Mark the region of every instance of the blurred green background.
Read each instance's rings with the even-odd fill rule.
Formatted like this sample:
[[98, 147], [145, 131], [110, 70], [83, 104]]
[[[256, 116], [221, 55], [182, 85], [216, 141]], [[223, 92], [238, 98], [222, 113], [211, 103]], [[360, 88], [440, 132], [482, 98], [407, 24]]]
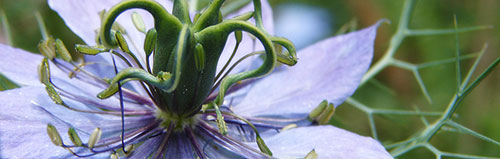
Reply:
[[[299, 48], [333, 35], [345, 24], [352, 20], [356, 21], [360, 29], [371, 25], [383, 18], [390, 20], [391, 24], [383, 24], [378, 31], [375, 49], [375, 61], [386, 51], [390, 39], [396, 28], [403, 4], [402, 0], [269, 0], [273, 8], [276, 25], [276, 34], [289, 38], [295, 42]], [[478, 52], [485, 44], [489, 44], [485, 55], [479, 67], [481, 71], [500, 55], [498, 45], [500, 32], [498, 28], [500, 24], [500, 1], [494, 0], [418, 0], [411, 18], [410, 28], [426, 29], [453, 28], [453, 16], [456, 15], [459, 27], [483, 26], [489, 25], [494, 27], [489, 29], [459, 34], [460, 53], [467, 54]], [[453, 63], [422, 69], [421, 74], [433, 101], [432, 104], [427, 102], [411, 72], [397, 68], [390, 67], [376, 76], [377, 82], [387, 87], [382, 88], [369, 82], [360, 88], [353, 97], [372, 107], [398, 109], [404, 110], [443, 111], [454, 94], [455, 88], [455, 67]], [[13, 46], [33, 52], [38, 52], [37, 45], [41, 37], [34, 14], [38, 10], [43, 17], [50, 33], [55, 37], [61, 38], [68, 47], [83, 42], [67, 28], [57, 14], [49, 9], [45, 1], [39, 0], [0, 0], [0, 6], [5, 12], [10, 24], [13, 41]], [[455, 121], [496, 140], [500, 140], [500, 94], [496, 91], [500, 89], [500, 71], [496, 70], [475, 89], [459, 108]], [[415, 64], [455, 57], [455, 35], [450, 35], [410, 37], [403, 42], [397, 53], [397, 58]], [[442, 151], [478, 155], [500, 157], [500, 147], [460, 133], [448, 132], [440, 132], [430, 142]], [[422, 129], [423, 125], [419, 118], [414, 116], [375, 116], [379, 137], [384, 144], [406, 139], [413, 133]], [[337, 126], [367, 136], [371, 135], [367, 115], [345, 104], [338, 107], [332, 123]], [[433, 154], [426, 150], [417, 149], [400, 158], [434, 158]], [[7, 79], [0, 77], [0, 89], [16, 88]], [[462, 64], [464, 75], [474, 60], [465, 60]], [[7, 43], [5, 31], [0, 31], [0, 43]], [[308, 14], [316, 18], [307, 18]], [[432, 122], [433, 118], [427, 118]]]

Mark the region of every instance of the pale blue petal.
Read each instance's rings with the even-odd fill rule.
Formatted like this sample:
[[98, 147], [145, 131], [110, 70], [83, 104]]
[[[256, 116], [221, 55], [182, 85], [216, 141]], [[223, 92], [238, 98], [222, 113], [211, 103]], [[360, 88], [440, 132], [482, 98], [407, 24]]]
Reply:
[[307, 153], [314, 149], [317, 154], [319, 159], [329, 159], [333, 158], [338, 159], [388, 159], [392, 158], [380, 143], [372, 138], [361, 136], [345, 130], [331, 126], [313, 126], [309, 127], [305, 127], [297, 128], [281, 132], [277, 135], [264, 139], [267, 145], [273, 153], [273, 157], [282, 158], [301, 158], [305, 157]]
[[377, 28], [379, 23], [368, 28], [355, 32], [331, 38], [321, 41], [298, 52], [299, 61], [296, 66], [288, 67], [284, 66], [279, 68], [274, 72], [268, 76], [256, 82], [251, 87], [249, 91], [239, 104], [234, 107], [234, 111], [239, 114], [246, 116], [274, 116], [298, 118], [306, 117], [310, 111], [316, 107], [322, 100], [326, 99], [338, 106], [355, 91], [368, 68], [372, 59], [374, 43]]
[[2, 74], [16, 83], [22, 86], [26, 85], [29, 86], [41, 85], [38, 76], [37, 72], [37, 68], [43, 58], [41, 55], [32, 53], [6, 45], [0, 43], [0, 73]]
[[[113, 132], [117, 132], [121, 127], [120, 123], [121, 119], [119, 116], [99, 115], [75, 112], [61, 106], [53, 103], [48, 96], [43, 87], [28, 87], [30, 86], [0, 92], [0, 101], [2, 101], [2, 111], [0, 111], [0, 141], [0, 152], [3, 152], [1, 157], [12, 158], [59, 158], [70, 154], [65, 150], [52, 144], [46, 132], [46, 127], [48, 123], [53, 124], [59, 131], [65, 143], [71, 143], [66, 133], [69, 127], [74, 127], [78, 132], [83, 141], [87, 141], [90, 134], [94, 128], [99, 127], [106, 133]], [[155, 118], [147, 117], [126, 117], [126, 128], [131, 128], [140, 126], [148, 123]], [[90, 110], [90, 108], [70, 100], [65, 100], [65, 102], [80, 109]]]

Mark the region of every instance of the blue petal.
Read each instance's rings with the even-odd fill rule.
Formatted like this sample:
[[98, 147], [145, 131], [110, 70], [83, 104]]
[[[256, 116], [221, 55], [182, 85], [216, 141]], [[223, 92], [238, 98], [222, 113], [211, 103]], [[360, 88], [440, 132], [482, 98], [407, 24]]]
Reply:
[[[65, 150], [52, 144], [46, 132], [46, 127], [48, 123], [53, 124], [59, 131], [65, 143], [71, 143], [66, 133], [69, 127], [74, 127], [80, 135], [83, 141], [87, 141], [88, 137], [94, 128], [99, 127], [105, 132], [115, 132], [121, 128], [120, 122], [121, 118], [118, 116], [109, 116], [75, 112], [61, 106], [53, 103], [48, 96], [43, 87], [24, 87], [0, 92], [0, 101], [2, 101], [2, 111], [0, 111], [0, 141], [0, 151], [4, 157], [11, 158], [42, 158], [57, 157], [58, 154], [60, 158], [70, 153]], [[141, 126], [152, 120], [144, 120], [148, 117], [128, 117], [126, 120], [126, 128], [131, 128]], [[80, 104], [78, 108], [85, 109], [85, 106]], [[75, 104], [69, 100], [66, 100], [67, 103]]]
[[307, 153], [314, 149], [320, 159], [327, 159], [331, 158], [340, 159], [388, 159], [392, 158], [390, 155], [379, 142], [369, 137], [360, 136], [351, 132], [331, 126], [313, 126], [309, 127], [302, 127], [289, 130], [282, 132], [277, 135], [264, 139], [267, 145], [273, 153], [273, 157], [282, 158], [301, 158], [305, 157]]
[[[42, 87], [23, 87], [21, 88], [0, 92], [0, 101], [2, 101], [2, 111], [0, 111], [0, 125], [3, 129], [0, 129], [0, 152], [3, 152], [1, 157], [12, 158], [43, 158], [56, 157], [57, 155], [66, 156], [69, 154], [65, 149], [59, 148], [52, 144], [46, 132], [47, 123], [52, 123], [58, 128], [62, 137], [68, 139], [64, 132], [69, 128], [67, 124], [56, 119], [42, 107], [32, 104], [33, 100], [45, 94]], [[70, 111], [67, 115], [74, 115]]]
[[37, 72], [37, 68], [43, 58], [41, 55], [30, 53], [21, 49], [14, 48], [0, 43], [0, 57], [0, 73], [12, 80], [18, 84], [23, 85], [33, 86], [37, 85], [40, 86], [41, 84], [38, 77]]
[[363, 30], [327, 39], [306, 48], [298, 52], [298, 56], [299, 60], [296, 66], [288, 67], [280, 67], [270, 75], [256, 82], [251, 87], [249, 91], [234, 108], [235, 112], [241, 115], [248, 116], [276, 116], [292, 118], [303, 118], [323, 100], [326, 99], [338, 106], [355, 91], [368, 68], [372, 59], [374, 42], [377, 28], [379, 23]]

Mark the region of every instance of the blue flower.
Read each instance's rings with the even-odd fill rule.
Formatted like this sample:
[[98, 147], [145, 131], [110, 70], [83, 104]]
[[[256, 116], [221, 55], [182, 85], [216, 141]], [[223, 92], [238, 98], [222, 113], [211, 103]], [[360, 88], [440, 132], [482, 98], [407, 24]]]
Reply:
[[[374, 41], [378, 24], [359, 31], [323, 40], [297, 52], [299, 60], [295, 66], [275, 65], [274, 71], [263, 77], [240, 81], [227, 90], [222, 99], [217, 92], [225, 89], [215, 84], [217, 79], [209, 82], [213, 90], [201, 100], [205, 107], [201, 108], [202, 104], [187, 105], [188, 108], [162, 107], [157, 88], [146, 82], [130, 81], [122, 86], [120, 93], [104, 99], [97, 98], [96, 95], [115, 88], [108, 82], [115, 78], [116, 72], [123, 72], [131, 67], [136, 68], [150, 65], [143, 49], [146, 30], [136, 29], [130, 17], [137, 12], [142, 18], [146, 28], [154, 28], [154, 19], [142, 9], [123, 12], [116, 21], [118, 25], [116, 30], [122, 31], [132, 55], [123, 50], [113, 49], [106, 50], [125, 57], [112, 59], [110, 54], [87, 55], [79, 63], [52, 59], [0, 44], [0, 72], [19, 84], [21, 88], [0, 92], [1, 109], [0, 116], [0, 158], [66, 158], [74, 156], [103, 157], [155, 158], [159, 157], [178, 158], [301, 158], [313, 151], [321, 158], [391, 158], [381, 144], [371, 138], [362, 136], [328, 125], [311, 124], [311, 121], [325, 123], [315, 120], [317, 116], [310, 113], [321, 104], [326, 104], [330, 113], [322, 120], [329, 119], [334, 109], [353, 93], [372, 60]], [[110, 1], [90, 0], [85, 1], [71, 0], [49, 0], [49, 4], [65, 21], [68, 26], [89, 46], [95, 46], [104, 40], [98, 36], [101, 25], [100, 12], [114, 6], [119, 0]], [[253, 36], [243, 34], [241, 42], [232, 38], [233, 33], [228, 39], [216, 66], [216, 73], [222, 72], [236, 44], [240, 43], [233, 59], [240, 59], [248, 53], [262, 50], [267, 47], [259, 45]], [[236, 66], [228, 72], [232, 74], [258, 69], [265, 61], [261, 57], [253, 56], [239, 62], [233, 61], [228, 66]], [[263, 27], [272, 35], [272, 14], [269, 5], [262, 1]], [[251, 4], [227, 16], [231, 18], [253, 10]], [[170, 1], [161, 1], [163, 8], [171, 9], [173, 5]], [[121, 115], [121, 102], [123, 102], [124, 121]], [[50, 78], [43, 72], [50, 70]], [[176, 75], [166, 74], [165, 78]], [[137, 56], [137, 63], [132, 57]]]

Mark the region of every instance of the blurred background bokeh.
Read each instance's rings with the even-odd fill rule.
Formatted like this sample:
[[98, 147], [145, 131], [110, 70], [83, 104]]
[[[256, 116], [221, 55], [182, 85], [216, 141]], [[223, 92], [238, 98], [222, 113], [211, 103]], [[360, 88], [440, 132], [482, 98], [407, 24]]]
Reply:
[[[381, 57], [388, 46], [390, 37], [394, 34], [403, 4], [401, 0], [270, 0], [274, 13], [276, 34], [291, 39], [299, 49], [322, 39], [335, 35], [344, 24], [355, 22], [358, 29], [372, 25], [382, 18], [390, 20], [392, 24], [383, 24], [378, 31], [375, 49], [375, 60]], [[425, 29], [454, 28], [453, 16], [457, 15], [458, 27], [487, 26], [494, 26], [490, 29], [463, 33], [459, 34], [460, 53], [465, 54], [477, 53], [484, 45], [488, 44], [485, 56], [479, 67], [479, 71], [483, 69], [499, 56], [500, 14], [500, 0], [418, 0], [411, 17], [410, 28]], [[422, 77], [432, 99], [432, 103], [428, 102], [422, 93], [412, 73], [399, 68], [389, 67], [376, 76], [374, 81], [363, 85], [353, 97], [371, 107], [407, 110], [438, 111], [443, 111], [455, 92], [455, 63], [449, 63], [432, 67], [421, 70]], [[42, 38], [35, 17], [35, 12], [40, 12], [51, 34], [63, 40], [68, 47], [83, 42], [67, 28], [61, 18], [54, 12], [50, 10], [46, 2], [42, 0], [0, 0], [0, 8], [4, 10], [10, 26], [10, 33], [13, 38], [12, 45], [32, 52], [38, 52], [37, 46], [38, 42]], [[500, 93], [496, 90], [500, 90], [500, 71], [496, 70], [485, 80], [468, 96], [460, 107], [454, 120], [476, 131], [496, 140], [500, 140]], [[448, 35], [411, 37], [406, 39], [398, 50], [396, 58], [416, 64], [455, 57], [455, 34]], [[449, 152], [500, 157], [500, 147], [459, 132], [443, 132], [438, 133], [431, 141], [438, 149]], [[383, 116], [375, 116], [375, 121], [377, 125], [379, 137], [384, 144], [402, 140], [407, 138], [424, 127], [418, 116]], [[345, 104], [337, 108], [332, 124], [339, 127], [367, 136], [371, 136], [367, 115], [349, 105]], [[424, 149], [416, 149], [400, 158], [434, 158], [432, 153]], [[15, 88], [15, 84], [0, 76], [0, 90]], [[464, 74], [474, 60], [465, 60], [462, 64]], [[0, 30], [0, 43], [7, 43], [5, 30]], [[434, 118], [428, 118], [431, 122]]]

